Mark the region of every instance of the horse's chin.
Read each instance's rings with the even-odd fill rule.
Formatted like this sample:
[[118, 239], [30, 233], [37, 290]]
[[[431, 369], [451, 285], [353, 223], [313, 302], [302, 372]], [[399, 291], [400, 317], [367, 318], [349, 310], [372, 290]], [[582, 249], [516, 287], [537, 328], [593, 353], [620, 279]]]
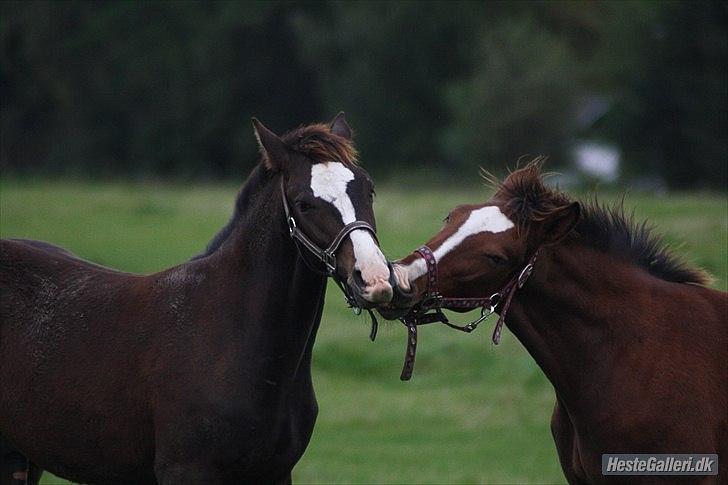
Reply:
[[350, 294], [353, 298], [354, 302], [359, 308], [367, 310], [376, 308], [376, 304], [367, 300], [362, 296], [361, 292], [355, 290]]
[[377, 311], [381, 316], [387, 320], [395, 320], [400, 318], [407, 314], [410, 310], [410, 308], [402, 308], [387, 306], [388, 307], [383, 307], [379, 306], [381, 307], [377, 307]]
[[391, 320], [395, 320], [404, 316], [422, 300], [415, 288], [411, 287], [409, 291], [403, 291], [400, 286], [395, 286], [392, 300], [387, 304], [377, 306], [377, 310], [384, 319]]

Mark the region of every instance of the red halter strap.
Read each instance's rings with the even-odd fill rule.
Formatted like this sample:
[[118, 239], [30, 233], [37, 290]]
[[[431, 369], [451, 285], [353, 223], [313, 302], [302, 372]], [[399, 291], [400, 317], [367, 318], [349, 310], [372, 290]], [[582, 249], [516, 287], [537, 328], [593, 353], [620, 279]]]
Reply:
[[[408, 338], [404, 364], [400, 379], [404, 381], [410, 379], [413, 373], [416, 354], [417, 340], [417, 326], [437, 322], [442, 323], [454, 329], [469, 333], [476, 329], [479, 323], [485, 320], [489, 315], [498, 310], [499, 318], [493, 331], [492, 342], [499, 345], [503, 325], [507, 313], [517, 289], [521, 288], [530, 276], [539, 251], [538, 248], [533, 254], [521, 271], [513, 276], [500, 291], [486, 298], [462, 298], [444, 297], [440, 294], [438, 284], [437, 261], [431, 249], [426, 245], [415, 250], [425, 261], [427, 269], [427, 287], [425, 296], [421, 303], [400, 319], [408, 329]], [[472, 309], [481, 308], [481, 316], [467, 325], [458, 325], [451, 323], [442, 311], [443, 308], [456, 309]]]

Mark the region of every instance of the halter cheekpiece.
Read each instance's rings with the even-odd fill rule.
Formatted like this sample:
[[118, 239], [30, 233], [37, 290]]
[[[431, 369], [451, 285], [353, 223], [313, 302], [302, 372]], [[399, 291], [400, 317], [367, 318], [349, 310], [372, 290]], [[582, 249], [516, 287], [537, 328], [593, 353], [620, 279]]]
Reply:
[[[375, 241], [379, 244], [375, 229], [367, 222], [358, 220], [347, 224], [339, 231], [327, 248], [323, 249], [311, 240], [298, 226], [289, 206], [285, 191], [284, 181], [281, 177], [281, 196], [290, 237], [296, 242], [296, 246], [303, 261], [308, 265], [309, 263], [301, 252], [301, 247], [305, 248], [316, 259], [323, 264], [323, 272], [309, 265], [310, 269], [318, 273], [333, 279], [344, 295], [347, 305], [352, 308], [355, 314], [359, 315], [362, 309], [358, 305], [345, 284], [337, 273], [337, 265], [336, 252], [349, 234], [356, 230], [366, 230], [371, 234]], [[372, 328], [370, 334], [371, 341], [376, 337], [378, 323], [372, 312], [368, 309], [372, 322]]]
[[[531, 274], [538, 254], [538, 249], [534, 252], [524, 267], [509, 280], [501, 290], [486, 298], [463, 298], [443, 297], [439, 292], [436, 256], [426, 244], [415, 251], [423, 258], [426, 265], [427, 287], [425, 297], [420, 303], [399, 320], [408, 328], [407, 346], [403, 368], [400, 379], [405, 381], [411, 378], [414, 368], [417, 344], [417, 326], [432, 323], [442, 323], [454, 329], [467, 333], [474, 331], [478, 325], [496, 311], [500, 314], [492, 335], [492, 343], [499, 344], [503, 323], [515, 292], [523, 286]], [[452, 309], [481, 309], [480, 316], [466, 325], [452, 324], [442, 310], [443, 308]]]

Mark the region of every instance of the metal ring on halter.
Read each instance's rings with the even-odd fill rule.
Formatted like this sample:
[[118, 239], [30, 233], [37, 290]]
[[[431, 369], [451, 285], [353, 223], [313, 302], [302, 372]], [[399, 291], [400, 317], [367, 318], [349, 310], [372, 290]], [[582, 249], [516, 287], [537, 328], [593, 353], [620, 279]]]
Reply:
[[519, 289], [522, 288], [526, 281], [530, 276], [533, 270], [533, 263], [531, 262], [525, 266], [521, 272], [518, 277], [517, 283]]
[[500, 302], [502, 297], [501, 293], [497, 292], [490, 296], [489, 301], [490, 299], [490, 314], [494, 313], [496, 308]]

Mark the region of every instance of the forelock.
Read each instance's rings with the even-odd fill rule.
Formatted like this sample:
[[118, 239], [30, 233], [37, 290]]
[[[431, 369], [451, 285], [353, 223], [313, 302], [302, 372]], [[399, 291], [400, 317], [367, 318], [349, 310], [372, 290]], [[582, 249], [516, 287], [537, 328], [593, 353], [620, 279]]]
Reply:
[[328, 125], [324, 124], [315, 124], [297, 128], [283, 135], [282, 139], [291, 149], [308, 157], [315, 163], [334, 161], [339, 162], [349, 167], [354, 167], [358, 165], [357, 152], [351, 140], [332, 133]]
[[549, 175], [542, 173], [543, 158], [539, 157], [530, 162], [524, 167], [511, 172], [503, 182], [498, 183], [489, 175], [489, 183], [496, 182], [496, 192], [493, 198], [501, 202], [509, 216], [516, 221], [521, 229], [534, 222], [542, 221], [551, 214], [572, 203], [566, 195], [551, 189], [545, 185], [543, 179]]
[[[652, 234], [651, 227], [645, 223], [636, 224], [632, 216], [626, 216], [621, 202], [613, 207], [601, 206], [596, 200], [591, 203], [582, 204], [582, 214], [570, 240], [587, 245], [604, 252], [626, 258], [655, 276], [668, 281], [706, 285], [712, 281], [706, 272], [690, 264], [679, 256], [670, 251], [661, 238]], [[520, 231], [528, 227], [530, 223], [544, 220], [551, 214], [572, 203], [567, 196], [544, 185], [543, 178], [547, 175], [541, 172], [543, 158], [537, 158], [524, 167], [511, 172], [503, 182], [499, 182], [490, 174], [484, 174], [486, 180], [497, 190], [493, 198], [502, 205], [511, 219], [515, 220]]]

